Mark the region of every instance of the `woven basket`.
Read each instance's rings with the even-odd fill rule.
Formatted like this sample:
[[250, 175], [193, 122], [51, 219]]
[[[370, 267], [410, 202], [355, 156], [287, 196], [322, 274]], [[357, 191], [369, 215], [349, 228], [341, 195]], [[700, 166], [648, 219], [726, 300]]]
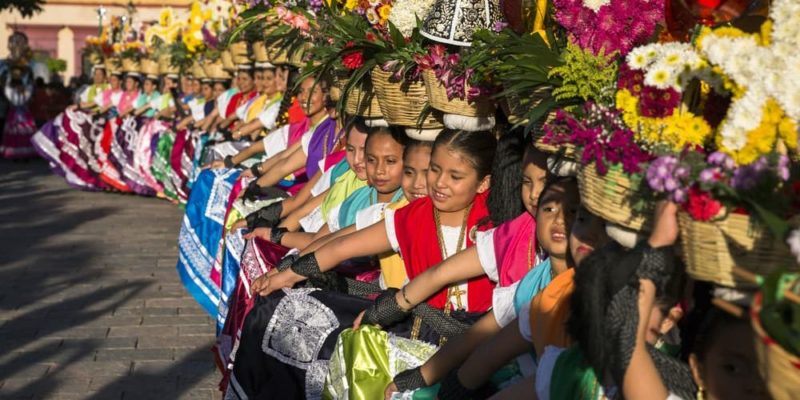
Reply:
[[640, 211], [634, 211], [633, 207], [639, 199], [639, 183], [632, 181], [628, 175], [617, 169], [610, 169], [605, 176], [598, 175], [594, 165], [580, 167], [578, 179], [582, 203], [593, 213], [608, 221], [636, 231], [647, 231], [651, 230], [654, 207], [653, 202], [645, 202], [645, 209]]
[[252, 44], [253, 55], [255, 62], [268, 62], [269, 58], [265, 44], [263, 41], [257, 41]]
[[121, 72], [119, 65], [120, 65], [120, 59], [111, 57], [113, 58], [107, 58], [105, 61], [107, 72], [109, 74], [117, 74]]
[[229, 50], [225, 50], [220, 53], [220, 59], [223, 66], [223, 69], [229, 71], [233, 71], [236, 69], [231, 52]]
[[239, 41], [234, 43], [230, 45], [229, 49], [233, 57], [239, 56], [243, 56], [247, 57], [249, 54], [248, 49], [247, 42], [243, 41]]
[[204, 70], [200, 63], [196, 62], [192, 64], [191, 71], [191, 72], [194, 78], [197, 79], [203, 79], [207, 78], [207, 75]]
[[[684, 258], [686, 262], [688, 274], [698, 280], [714, 282], [726, 286], [744, 288], [753, 288], [753, 284], [735, 277], [733, 273], [734, 266], [746, 269], [758, 275], [767, 275], [775, 270], [786, 266], [788, 260], [792, 258], [788, 248], [782, 241], [774, 239], [763, 226], [755, 226], [748, 215], [730, 214], [722, 221], [706, 222], [696, 221], [684, 212], [679, 212], [679, 220]], [[789, 223], [797, 226], [800, 219], [796, 218]]]
[[103, 58], [98, 54], [93, 52], [89, 54], [88, 58], [89, 62], [93, 65], [102, 64], [103, 62]]
[[391, 73], [385, 72], [379, 67], [375, 67], [372, 71], [372, 80], [382, 114], [387, 122], [391, 125], [418, 127], [428, 129], [442, 128], [443, 125], [433, 112], [429, 113], [420, 125], [419, 121], [420, 116], [424, 111], [428, 102], [427, 90], [423, 82], [390, 82]]
[[513, 95], [509, 95], [505, 96], [505, 101], [500, 103], [502, 109], [506, 115], [509, 122], [515, 125], [525, 125], [529, 122], [526, 116], [528, 112], [546, 98], [552, 90], [552, 88], [548, 86], [543, 86], [536, 89], [530, 94], [528, 103], [523, 104], [519, 96]]
[[758, 293], [755, 297], [751, 309], [751, 323], [755, 332], [755, 347], [758, 360], [759, 371], [766, 384], [771, 397], [775, 400], [796, 400], [800, 392], [800, 358], [788, 352], [768, 336], [761, 324], [760, 314], [763, 297], [763, 293]]
[[163, 75], [168, 74], [179, 74], [179, 67], [171, 65], [171, 58], [169, 54], [164, 54], [159, 57], [158, 61], [159, 69], [159, 73]]
[[550, 144], [543, 141], [545, 134], [543, 130], [544, 125], [552, 121], [555, 117], [555, 112], [551, 110], [538, 128], [536, 128], [531, 132], [534, 145], [539, 151], [552, 154], [561, 154], [565, 157], [571, 159], [577, 159], [576, 148], [572, 143], [556, 144]]
[[140, 68], [140, 65], [138, 61], [134, 59], [130, 58], [122, 58], [122, 71], [126, 73], [137, 72], [139, 72]]
[[[375, 91], [370, 78], [368, 76], [363, 78], [360, 84], [351, 88], [348, 96], [345, 100], [345, 112], [348, 114], [361, 116], [367, 118], [383, 118]], [[337, 79], [336, 84], [342, 94], [349, 79]]]
[[140, 72], [145, 75], [153, 75], [157, 76], [159, 72], [159, 66], [157, 61], [149, 59], [142, 59], [140, 63]]
[[436, 78], [435, 73], [431, 70], [426, 70], [423, 74], [423, 79], [431, 107], [446, 113], [466, 116], [471, 117], [486, 117], [493, 116], [495, 111], [494, 103], [487, 98], [482, 98], [472, 102], [460, 99], [449, 99], [446, 90], [441, 82]]

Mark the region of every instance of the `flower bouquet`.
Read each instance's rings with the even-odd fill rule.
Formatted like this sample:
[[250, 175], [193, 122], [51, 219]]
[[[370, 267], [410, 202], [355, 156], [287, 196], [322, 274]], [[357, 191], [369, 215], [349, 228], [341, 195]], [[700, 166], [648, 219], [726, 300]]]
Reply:
[[634, 139], [634, 133], [624, 123], [619, 111], [610, 107], [588, 102], [582, 108], [572, 113], [562, 110], [556, 111], [554, 117], [544, 128], [545, 133], [544, 140], [557, 146], [569, 143], [574, 146], [575, 155], [581, 165], [578, 178], [583, 204], [592, 212], [608, 221], [636, 231], [649, 229], [652, 224], [653, 204], [649, 190], [643, 180], [643, 176], [653, 155], [643, 149]]

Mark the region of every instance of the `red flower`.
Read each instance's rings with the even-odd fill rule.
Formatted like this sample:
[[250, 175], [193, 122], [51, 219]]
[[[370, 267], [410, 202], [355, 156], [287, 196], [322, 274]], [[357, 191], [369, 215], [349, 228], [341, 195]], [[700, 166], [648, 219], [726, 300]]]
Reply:
[[359, 51], [355, 51], [347, 54], [343, 56], [342, 60], [342, 64], [347, 68], [353, 70], [360, 68], [364, 62], [363, 52]]
[[708, 221], [717, 216], [722, 208], [721, 203], [713, 199], [708, 192], [702, 191], [698, 187], [694, 186], [689, 189], [687, 202], [684, 207], [693, 219], [700, 221]]
[[373, 32], [369, 31], [367, 32], [366, 33], [366, 40], [370, 42], [375, 42], [377, 38], [375, 34]]
[[347, 42], [346, 43], [344, 47], [345, 48], [350, 48], [354, 47], [355, 44], [354, 41], [351, 40]]

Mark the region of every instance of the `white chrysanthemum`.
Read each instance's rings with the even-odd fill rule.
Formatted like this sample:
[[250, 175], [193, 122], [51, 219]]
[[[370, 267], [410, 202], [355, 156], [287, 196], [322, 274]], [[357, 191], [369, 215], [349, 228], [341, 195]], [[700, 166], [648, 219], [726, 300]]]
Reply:
[[675, 69], [671, 66], [661, 63], [657, 63], [650, 68], [646, 73], [644, 79], [644, 83], [649, 86], [655, 87], [659, 89], [667, 89], [677, 84], [677, 75]]
[[583, 5], [588, 8], [596, 12], [602, 7], [610, 3], [610, 0], [583, 0]]
[[435, 0], [397, 0], [393, 4], [389, 19], [390, 22], [395, 25], [398, 29], [405, 37], [409, 37], [416, 26], [417, 16], [421, 19], [425, 17], [434, 4]]
[[377, 24], [380, 20], [380, 18], [376, 12], [373, 8], [368, 8], [366, 11], [366, 17], [369, 23], [373, 25]]

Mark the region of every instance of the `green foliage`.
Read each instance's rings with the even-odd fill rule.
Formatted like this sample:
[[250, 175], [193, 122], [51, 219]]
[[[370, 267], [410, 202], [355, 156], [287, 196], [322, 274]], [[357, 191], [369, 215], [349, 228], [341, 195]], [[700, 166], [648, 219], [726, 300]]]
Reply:
[[552, 94], [556, 101], [569, 104], [576, 103], [581, 103], [592, 100], [600, 104], [607, 105], [613, 104], [615, 87], [617, 75], [617, 64], [609, 57], [602, 54], [595, 56], [590, 51], [586, 51], [575, 45], [569, 43], [561, 56], [562, 60], [562, 65], [553, 68], [548, 74], [548, 78], [558, 78], [562, 83], [553, 90]]
[[0, 3], [0, 12], [17, 10], [25, 19], [33, 16], [33, 15], [42, 11], [42, 7], [45, 3], [45, 0], [2, 0]]
[[48, 69], [51, 73], [60, 73], [66, 71], [67, 67], [67, 64], [65, 60], [61, 59], [50, 58], [46, 60], [46, 65]]

